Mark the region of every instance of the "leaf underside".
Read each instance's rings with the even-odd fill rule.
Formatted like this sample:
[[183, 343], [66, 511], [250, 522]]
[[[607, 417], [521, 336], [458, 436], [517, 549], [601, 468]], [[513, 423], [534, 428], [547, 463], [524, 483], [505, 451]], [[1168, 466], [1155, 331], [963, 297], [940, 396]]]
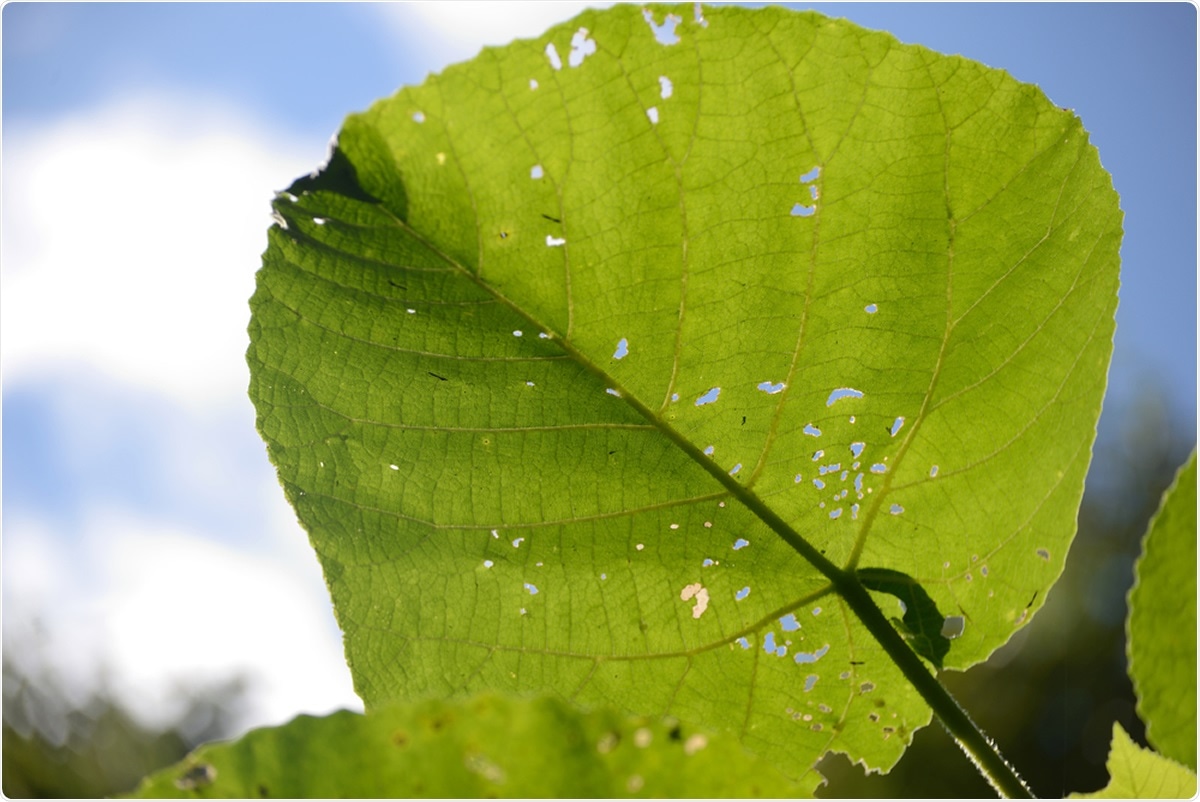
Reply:
[[658, 29], [669, 10], [620, 6], [478, 56], [347, 119], [328, 180], [307, 179], [280, 196], [251, 311], [251, 394], [278, 476], [321, 558], [357, 688], [370, 709], [392, 699], [549, 689], [585, 706], [604, 703], [724, 729], [795, 777], [831, 748], [886, 770], [931, 713], [820, 573], [763, 520], [769, 510], [835, 566], [900, 572], [965, 629], [943, 655], [948, 669], [981, 662], [1035, 612], [1063, 565], [1088, 464], [1111, 351], [1121, 217], [1115, 193], [1078, 119], [1004, 73], [811, 13], [718, 7]]

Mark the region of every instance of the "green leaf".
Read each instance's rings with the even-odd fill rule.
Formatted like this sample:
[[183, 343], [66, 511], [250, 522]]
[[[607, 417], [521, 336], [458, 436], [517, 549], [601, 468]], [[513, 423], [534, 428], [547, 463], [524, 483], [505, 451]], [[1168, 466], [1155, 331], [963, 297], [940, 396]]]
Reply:
[[1139, 747], [1118, 724], [1114, 722], [1112, 746], [1106, 766], [1110, 775], [1110, 784], [1098, 792], [1070, 794], [1070, 798], [1100, 798], [1119, 799], [1142, 798], [1189, 798], [1196, 794], [1197, 784], [1195, 774], [1177, 763], [1150, 750]]
[[[675, 717], [727, 731], [795, 776], [832, 748], [886, 770], [931, 711], [830, 582], [864, 564], [911, 576], [936, 607], [966, 624], [943, 660], [952, 669], [983, 661], [1040, 607], [1070, 545], [1111, 352], [1121, 218], [1116, 195], [1078, 119], [1004, 73], [809, 12], [706, 8], [703, 21], [679, 8], [617, 6], [476, 57], [349, 118], [339, 134], [337, 180], [281, 194], [251, 309], [251, 393], [271, 458], [325, 569], [357, 689], [370, 709], [391, 700], [547, 689], [579, 703]], [[665, 45], [651, 29], [669, 14], [682, 15]]]
[[282, 726], [255, 730], [235, 742], [203, 746], [178, 765], [149, 776], [133, 795], [142, 798], [220, 798], [591, 797], [727, 797], [794, 796], [801, 790], [765, 763], [749, 756], [735, 740], [674, 723], [624, 717], [609, 709], [581, 713], [558, 699], [513, 700], [491, 694], [464, 701], [434, 701], [385, 707], [364, 716], [344, 711], [322, 718], [301, 716]]
[[1142, 552], [1135, 569], [1135, 583], [1129, 597], [1128, 642], [1129, 670], [1138, 699], [1138, 713], [1147, 726], [1147, 739], [1164, 755], [1196, 770], [1196, 632], [1197, 628], [1196, 611], [1196, 456], [1195, 451], [1180, 469], [1143, 539]]

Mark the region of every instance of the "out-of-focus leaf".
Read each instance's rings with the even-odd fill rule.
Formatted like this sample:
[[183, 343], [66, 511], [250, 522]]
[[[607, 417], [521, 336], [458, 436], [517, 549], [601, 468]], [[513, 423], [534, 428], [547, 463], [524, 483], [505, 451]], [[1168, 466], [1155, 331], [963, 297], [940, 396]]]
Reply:
[[1139, 747], [1118, 724], [1114, 723], [1112, 743], [1107, 763], [1110, 779], [1109, 785], [1097, 792], [1070, 794], [1071, 798], [1123, 799], [1140, 798], [1187, 798], [1195, 796], [1197, 788], [1196, 775], [1183, 766], [1150, 750]]
[[1135, 569], [1135, 584], [1129, 595], [1128, 644], [1129, 670], [1138, 699], [1137, 711], [1147, 727], [1147, 739], [1161, 754], [1196, 770], [1197, 643], [1196, 592], [1197, 531], [1196, 514], [1196, 455], [1194, 451], [1167, 492], [1143, 540], [1141, 555]]
[[202, 747], [178, 765], [150, 776], [135, 794], [141, 798], [284, 797], [312, 798], [379, 797], [727, 797], [794, 796], [801, 790], [768, 765], [748, 755], [736, 740], [677, 724], [626, 717], [607, 709], [581, 713], [558, 699], [515, 700], [487, 694], [470, 700], [385, 707], [364, 715], [344, 711], [322, 718], [301, 716], [282, 726], [253, 731], [235, 742]]

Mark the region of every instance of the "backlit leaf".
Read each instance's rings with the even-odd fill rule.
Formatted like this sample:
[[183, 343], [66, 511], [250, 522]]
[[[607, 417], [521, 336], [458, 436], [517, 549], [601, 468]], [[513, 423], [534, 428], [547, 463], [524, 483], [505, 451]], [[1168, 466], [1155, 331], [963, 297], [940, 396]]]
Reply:
[[255, 730], [233, 743], [206, 745], [177, 765], [148, 777], [134, 795], [143, 798], [401, 798], [532, 797], [536, 798], [625, 797], [732, 797], [794, 796], [798, 789], [772, 768], [746, 754], [736, 740], [676, 724], [624, 717], [608, 709], [582, 713], [557, 699], [513, 700], [488, 694], [471, 700], [385, 707], [364, 716], [345, 711], [321, 718], [301, 716], [282, 726]]
[[305, 179], [281, 195], [252, 306], [250, 362], [259, 430], [326, 573], [357, 689], [370, 708], [395, 699], [549, 689], [580, 704], [606, 704], [725, 729], [796, 777], [832, 748], [887, 769], [931, 712], [814, 565], [891, 570], [910, 578], [934, 607], [962, 624], [943, 657], [948, 669], [981, 662], [1034, 614], [1060, 572], [1072, 536], [1111, 352], [1121, 218], [1115, 193], [1078, 119], [1004, 73], [814, 14], [767, 9], [617, 6], [476, 57], [347, 119], [328, 178]]
[[1071, 794], [1070, 798], [1082, 799], [1187, 798], [1195, 796], [1197, 786], [1195, 774], [1183, 766], [1150, 750], [1139, 747], [1118, 724], [1114, 722], [1112, 745], [1106, 765], [1110, 775], [1109, 785], [1097, 792]]
[[1164, 755], [1196, 770], [1196, 627], [1196, 460], [1194, 451], [1188, 462], [1181, 469], [1144, 537], [1142, 553], [1135, 568], [1135, 584], [1130, 594], [1128, 629], [1129, 670], [1138, 699], [1138, 712], [1147, 726], [1147, 739]]

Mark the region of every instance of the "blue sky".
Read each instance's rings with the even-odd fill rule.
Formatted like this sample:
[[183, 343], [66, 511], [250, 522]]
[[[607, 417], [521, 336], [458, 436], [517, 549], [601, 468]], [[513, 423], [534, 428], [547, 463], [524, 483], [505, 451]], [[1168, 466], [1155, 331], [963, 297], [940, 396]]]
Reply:
[[[319, 164], [344, 115], [477, 51], [573, 16], [582, 4], [8, 4], [3, 7], [3, 188], [2, 295], [4, 604], [6, 645], [37, 617], [47, 632], [47, 659], [74, 665], [82, 683], [103, 663], [141, 697], [173, 677], [214, 677], [233, 669], [255, 672], [263, 692], [248, 725], [355, 703], [317, 563], [274, 482], [245, 394], [246, 301], [265, 238], [271, 193]], [[1112, 175], [1126, 214], [1118, 330], [1104, 427], [1149, 391], [1183, 419], [1178, 437], [1194, 443], [1196, 398], [1196, 8], [1189, 4], [826, 4], [811, 7], [943, 52], [961, 53], [1041, 86], [1054, 102], [1078, 112]]]

